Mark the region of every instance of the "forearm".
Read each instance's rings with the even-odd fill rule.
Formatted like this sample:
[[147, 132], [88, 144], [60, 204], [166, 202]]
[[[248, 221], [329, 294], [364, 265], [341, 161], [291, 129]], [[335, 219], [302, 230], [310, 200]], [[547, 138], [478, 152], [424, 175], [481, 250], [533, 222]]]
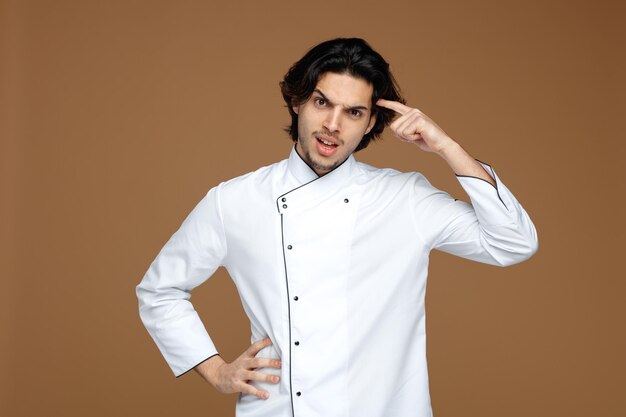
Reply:
[[485, 180], [495, 187], [496, 185], [495, 181], [479, 162], [465, 151], [459, 144], [451, 140], [449, 144], [443, 147], [437, 154], [445, 160], [454, 172], [456, 175], [476, 177]]
[[[488, 164], [480, 163], [494, 180], [496, 187], [478, 175], [472, 175], [471, 171], [464, 171], [457, 179], [471, 200], [471, 204], [459, 201], [445, 203], [444, 198], [440, 207], [436, 207], [432, 223], [446, 224], [445, 219], [452, 219], [442, 231], [437, 242], [432, 246], [438, 249], [481, 262], [504, 266], [513, 264], [527, 259], [536, 252], [538, 245], [536, 230], [528, 214], [492, 168]], [[436, 218], [442, 219], [439, 223]]]

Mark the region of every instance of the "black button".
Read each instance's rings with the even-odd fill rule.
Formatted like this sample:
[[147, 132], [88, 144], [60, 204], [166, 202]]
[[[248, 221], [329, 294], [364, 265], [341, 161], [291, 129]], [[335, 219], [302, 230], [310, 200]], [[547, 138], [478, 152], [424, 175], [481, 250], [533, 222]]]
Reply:
[[297, 392], [296, 394], [297, 396], [301, 396], [301, 392]]
[[283, 207], [285, 210], [288, 206], [285, 204], [283, 204], [282, 208]]
[[349, 203], [349, 199], [345, 198], [347, 199], [344, 199], [344, 203]]
[[296, 301], [298, 301], [299, 297], [298, 296], [294, 296], [293, 300], [294, 299]]
[[285, 197], [284, 196], [281, 200], [282, 202], [286, 202], [287, 201]]
[[293, 249], [292, 248], [292, 245], [288, 245], [287, 248], [289, 250]]
[[299, 341], [295, 341], [294, 345], [295, 344], [297, 346], [299, 346], [300, 342]]

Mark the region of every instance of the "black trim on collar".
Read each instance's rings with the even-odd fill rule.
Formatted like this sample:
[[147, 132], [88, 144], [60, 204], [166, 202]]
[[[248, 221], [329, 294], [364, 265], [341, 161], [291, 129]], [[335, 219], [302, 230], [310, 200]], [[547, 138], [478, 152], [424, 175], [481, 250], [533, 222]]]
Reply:
[[346, 162], [353, 154], [348, 155], [348, 157], [338, 165], [328, 172], [322, 176], [319, 176], [315, 171], [302, 157], [298, 152], [297, 149], [296, 145], [294, 145], [294, 150], [296, 154], [301, 159], [303, 163], [309, 167], [316, 176], [317, 174], [318, 179], [329, 174], [338, 168]]
[[[282, 194], [277, 197], [276, 202], [277, 210], [280, 214], [280, 199], [290, 193], [314, 182], [330, 174], [340, 167], [349, 160], [352, 155], [351, 153], [345, 160], [323, 176], [318, 176], [312, 180], [305, 183]], [[294, 150], [295, 154], [299, 157], [302, 162], [310, 168], [315, 175], [317, 175], [313, 169], [299, 154], [296, 149], [296, 147], [294, 144]]]

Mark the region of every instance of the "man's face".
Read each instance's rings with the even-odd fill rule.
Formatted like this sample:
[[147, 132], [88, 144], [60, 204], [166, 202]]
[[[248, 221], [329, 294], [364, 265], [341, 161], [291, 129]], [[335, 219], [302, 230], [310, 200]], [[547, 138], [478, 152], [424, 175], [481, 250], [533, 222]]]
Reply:
[[305, 102], [292, 108], [298, 115], [298, 140], [295, 149], [305, 162], [320, 176], [324, 175], [345, 161], [354, 151], [359, 144], [364, 135], [368, 133], [374, 125], [375, 119], [372, 115], [372, 106], [371, 102], [373, 87], [366, 81], [347, 74], [340, 74], [328, 72], [321, 76], [311, 97]]

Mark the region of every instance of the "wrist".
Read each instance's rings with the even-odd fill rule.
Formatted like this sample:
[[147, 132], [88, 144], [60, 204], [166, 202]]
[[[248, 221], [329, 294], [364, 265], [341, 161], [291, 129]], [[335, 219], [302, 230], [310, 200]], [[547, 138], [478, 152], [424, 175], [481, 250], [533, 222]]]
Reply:
[[206, 360], [195, 367], [194, 370], [207, 382], [214, 387], [216, 386], [217, 382], [217, 373], [219, 368], [226, 363], [219, 355], [215, 355]]
[[455, 158], [453, 157], [461, 152], [464, 152], [463, 148], [459, 144], [453, 140], [449, 138], [444, 144], [440, 146], [436, 153], [442, 158], [447, 161], [451, 158]]

